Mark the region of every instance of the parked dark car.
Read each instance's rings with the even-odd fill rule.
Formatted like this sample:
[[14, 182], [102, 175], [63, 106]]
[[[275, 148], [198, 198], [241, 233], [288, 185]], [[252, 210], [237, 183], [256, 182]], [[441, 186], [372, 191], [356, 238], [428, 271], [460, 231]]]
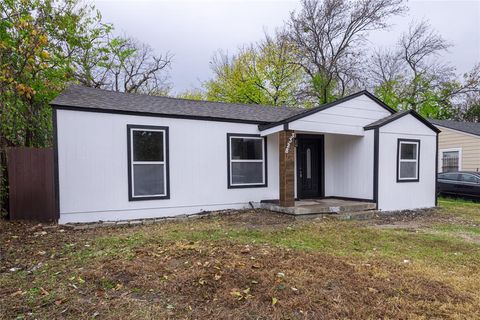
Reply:
[[480, 172], [458, 171], [460, 172], [447, 172], [438, 174], [438, 193], [443, 195], [460, 197], [470, 199], [480, 200]]

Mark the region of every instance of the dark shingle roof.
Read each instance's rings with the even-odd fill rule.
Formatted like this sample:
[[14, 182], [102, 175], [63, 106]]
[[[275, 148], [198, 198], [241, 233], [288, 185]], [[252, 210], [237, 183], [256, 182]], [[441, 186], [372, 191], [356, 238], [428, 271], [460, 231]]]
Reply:
[[440, 126], [471, 134], [480, 136], [480, 123], [466, 122], [457, 121], [449, 120], [441, 120], [429, 119], [429, 121], [438, 126]]
[[414, 117], [435, 132], [440, 132], [440, 130], [433, 125], [427, 120], [421, 116], [416, 112], [413, 110], [408, 110], [406, 111], [402, 111], [395, 113], [383, 118], [376, 121], [364, 127], [365, 130], [375, 129], [381, 127], [402, 117], [408, 114], [412, 115]]
[[240, 104], [200, 101], [166, 97], [144, 95], [142, 94], [129, 94], [98, 89], [75, 85], [71, 85], [50, 103], [53, 107], [68, 109], [75, 109], [89, 111], [130, 113], [143, 113], [151, 115], [157, 115], [187, 117], [189, 118], [229, 120], [242, 122], [263, 123], [277, 122], [306, 111], [305, 109], [289, 107], [280, 107], [246, 104]]
[[397, 119], [402, 117], [408, 113], [408, 111], [399, 111], [401, 112], [397, 112], [385, 117], [378, 120], [364, 127], [366, 129], [372, 129], [377, 127], [381, 127], [381, 126], [386, 124]]

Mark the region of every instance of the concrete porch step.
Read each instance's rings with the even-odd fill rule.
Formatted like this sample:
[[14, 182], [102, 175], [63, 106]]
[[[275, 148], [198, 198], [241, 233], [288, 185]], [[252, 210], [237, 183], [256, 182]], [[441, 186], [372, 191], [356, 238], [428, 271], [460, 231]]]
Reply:
[[[288, 214], [297, 217], [302, 217], [306, 218], [311, 217], [319, 217], [320, 215], [335, 216], [338, 218], [349, 219], [353, 216], [360, 218], [362, 215], [366, 216], [373, 213], [376, 208], [376, 204], [372, 202], [356, 201], [337, 199], [332, 199], [316, 199], [295, 201], [295, 206], [291, 207], [283, 207], [274, 201], [262, 202], [258, 204], [258, 207], [267, 210]], [[369, 217], [365, 217], [366, 220]]]

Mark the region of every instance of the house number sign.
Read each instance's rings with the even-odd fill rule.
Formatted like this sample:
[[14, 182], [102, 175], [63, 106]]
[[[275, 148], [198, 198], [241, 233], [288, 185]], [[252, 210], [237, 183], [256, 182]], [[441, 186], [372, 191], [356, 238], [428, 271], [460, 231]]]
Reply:
[[295, 138], [295, 133], [293, 132], [289, 138], [285, 149], [285, 154], [288, 154], [290, 150], [292, 144]]

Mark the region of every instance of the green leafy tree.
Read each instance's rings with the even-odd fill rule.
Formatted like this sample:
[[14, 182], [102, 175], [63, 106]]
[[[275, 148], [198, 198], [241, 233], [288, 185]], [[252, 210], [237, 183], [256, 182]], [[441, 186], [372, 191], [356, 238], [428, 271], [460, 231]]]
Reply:
[[264, 104], [276, 106], [283, 105], [291, 106], [297, 104], [297, 94], [302, 78], [301, 70], [294, 60], [291, 44], [282, 35], [278, 34], [273, 37], [267, 35], [263, 41], [254, 45], [241, 49], [239, 53], [230, 58], [227, 54], [217, 53], [212, 62], [212, 67], [214, 74], [214, 78], [205, 84], [207, 100], [240, 103]]
[[193, 89], [195, 90], [189, 90], [179, 93], [176, 97], [178, 98], [192, 100], [206, 100], [205, 94], [202, 90], [198, 89]]
[[92, 30], [92, 22], [99, 20], [93, 7], [80, 5], [74, 0], [57, 1], [51, 0], [1, 0], [0, 5], [0, 155], [0, 184], [4, 184], [5, 158], [5, 148], [11, 146], [43, 147], [51, 145], [51, 110], [48, 104], [65, 86], [67, 82], [73, 79], [74, 73], [72, 58], [78, 49], [85, 46], [83, 34], [88, 30]]
[[469, 94], [463, 103], [462, 107], [462, 111], [459, 117], [461, 119], [465, 121], [474, 122], [480, 123], [480, 92], [476, 92], [476, 93]]

